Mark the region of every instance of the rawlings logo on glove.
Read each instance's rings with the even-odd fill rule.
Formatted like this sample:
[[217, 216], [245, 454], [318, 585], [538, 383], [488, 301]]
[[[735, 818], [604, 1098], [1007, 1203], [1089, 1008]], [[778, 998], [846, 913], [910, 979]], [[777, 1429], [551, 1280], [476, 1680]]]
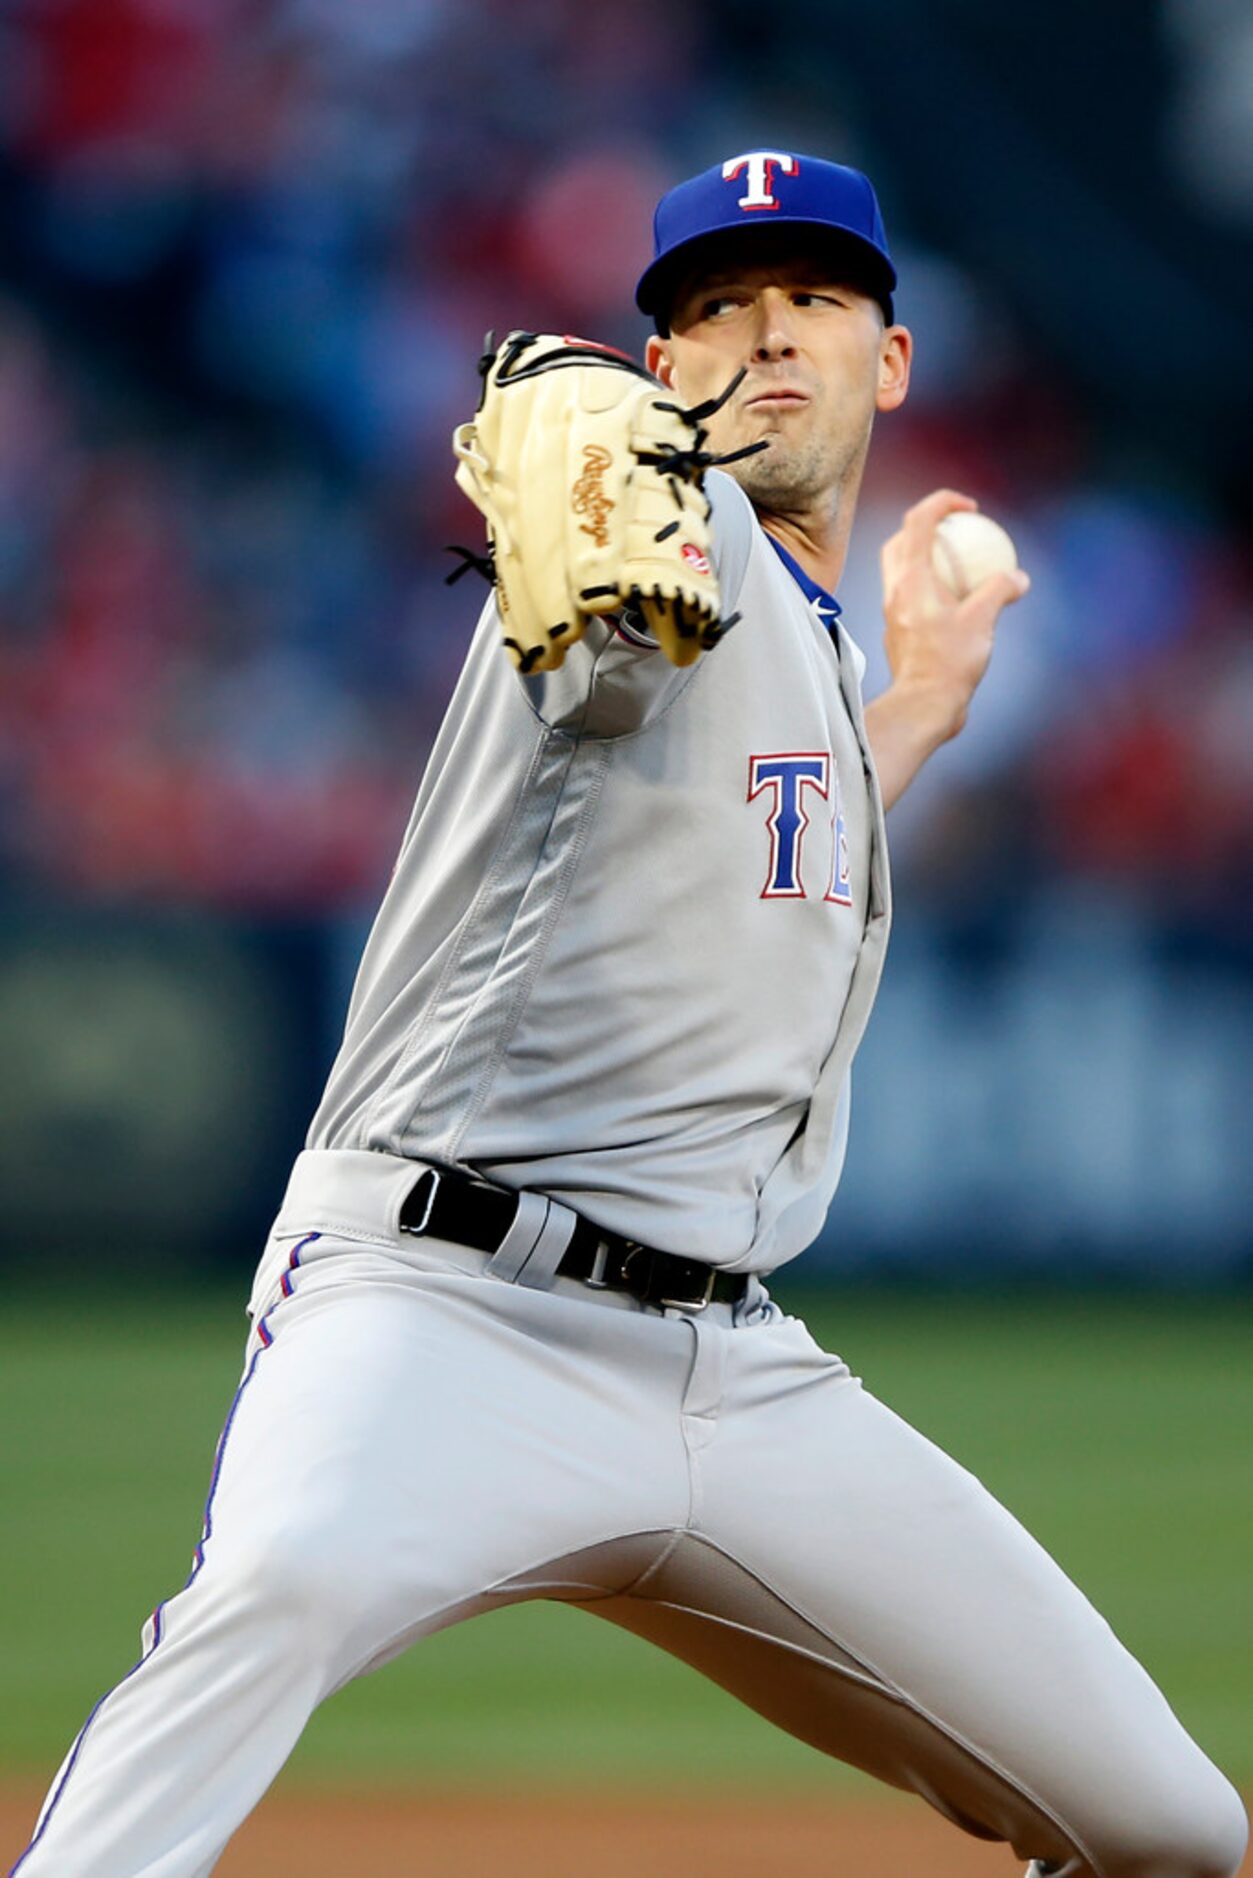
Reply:
[[582, 524], [582, 531], [592, 536], [598, 548], [609, 544], [608, 517], [616, 505], [604, 492], [604, 475], [612, 463], [612, 454], [601, 445], [587, 444], [582, 447], [586, 467], [575, 482], [572, 493], [572, 506], [575, 514], [590, 516], [590, 520]]
[[486, 557], [466, 552], [451, 581], [474, 565], [494, 582], [507, 650], [521, 672], [556, 669], [592, 617], [630, 607], [675, 665], [689, 665], [735, 622], [720, 619], [720, 598], [711, 559], [704, 472], [719, 459], [706, 452], [703, 421], [719, 408], [743, 377], [740, 372], [718, 399], [684, 412], [643, 367], [614, 350], [574, 338], [515, 332], [482, 359], [483, 390], [476, 418], [453, 433], [457, 483], [487, 518], [489, 542]]

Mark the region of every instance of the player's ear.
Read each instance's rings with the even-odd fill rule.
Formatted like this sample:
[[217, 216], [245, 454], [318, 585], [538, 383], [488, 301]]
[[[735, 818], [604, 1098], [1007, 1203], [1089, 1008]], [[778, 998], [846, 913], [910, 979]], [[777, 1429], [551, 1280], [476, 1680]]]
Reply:
[[899, 325], [886, 326], [881, 338], [876, 404], [879, 411], [892, 411], [904, 402], [908, 390], [912, 357], [912, 335], [906, 327]]
[[645, 365], [667, 388], [674, 388], [674, 365], [666, 341], [658, 335], [651, 335], [646, 342], [645, 353]]

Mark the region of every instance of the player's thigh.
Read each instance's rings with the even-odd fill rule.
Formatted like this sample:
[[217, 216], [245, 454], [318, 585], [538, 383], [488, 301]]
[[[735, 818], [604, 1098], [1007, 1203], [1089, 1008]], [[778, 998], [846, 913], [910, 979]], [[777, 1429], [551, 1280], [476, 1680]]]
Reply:
[[[296, 1271], [290, 1293], [264, 1315], [222, 1444], [210, 1510], [204, 1569], [247, 1574], [293, 1603], [368, 1626], [372, 1635], [405, 1622], [427, 1622], [530, 1569], [644, 1524], [670, 1522], [688, 1501], [677, 1414], [668, 1433], [663, 1405], [642, 1386], [633, 1397], [623, 1345], [631, 1330], [587, 1305], [572, 1329], [568, 1303], [483, 1280], [415, 1269], [347, 1242]], [[670, 1359], [675, 1397], [685, 1372], [687, 1348], [677, 1335]], [[623, 1370], [622, 1387], [597, 1386]]]
[[1067, 1872], [1192, 1874], [1234, 1870], [1243, 1813], [1227, 1784], [1185, 1734], [1152, 1682], [1061, 1569], [977, 1480], [865, 1391], [796, 1324], [747, 1332], [731, 1365], [717, 1432], [700, 1455], [700, 1528], [672, 1558], [670, 1582], [641, 1587], [655, 1607], [635, 1621], [796, 1734], [926, 1797], [971, 1828], [1006, 1838], [1025, 1855], [1052, 1858]]

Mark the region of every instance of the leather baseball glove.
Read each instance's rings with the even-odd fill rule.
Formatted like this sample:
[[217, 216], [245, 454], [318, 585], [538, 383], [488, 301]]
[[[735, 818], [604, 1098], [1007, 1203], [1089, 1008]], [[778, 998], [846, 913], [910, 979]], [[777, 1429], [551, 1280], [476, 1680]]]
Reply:
[[742, 371], [718, 398], [685, 412], [644, 368], [616, 350], [569, 337], [512, 332], [498, 348], [489, 343], [480, 365], [484, 385], [475, 419], [453, 432], [457, 482], [488, 520], [488, 555], [459, 550], [464, 561], [451, 580], [475, 565], [494, 582], [506, 647], [521, 672], [556, 669], [593, 616], [630, 608], [676, 666], [690, 664], [735, 622], [721, 619], [717, 581], [710, 558], [709, 503], [703, 491], [704, 471], [718, 459], [706, 452], [703, 421], [722, 405], [743, 376]]

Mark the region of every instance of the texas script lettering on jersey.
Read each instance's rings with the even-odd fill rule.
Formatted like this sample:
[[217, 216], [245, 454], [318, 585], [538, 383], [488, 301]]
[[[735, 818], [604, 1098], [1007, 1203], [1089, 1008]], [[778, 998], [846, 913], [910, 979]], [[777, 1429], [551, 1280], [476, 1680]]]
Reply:
[[837, 765], [830, 751], [770, 753], [750, 756], [747, 802], [768, 794], [772, 807], [766, 823], [771, 845], [769, 870], [760, 897], [764, 899], [802, 899], [808, 897], [801, 875], [802, 843], [811, 820], [805, 806], [804, 790], [813, 789], [822, 800], [832, 802], [832, 865], [823, 901], [848, 906], [852, 905], [848, 846]]

